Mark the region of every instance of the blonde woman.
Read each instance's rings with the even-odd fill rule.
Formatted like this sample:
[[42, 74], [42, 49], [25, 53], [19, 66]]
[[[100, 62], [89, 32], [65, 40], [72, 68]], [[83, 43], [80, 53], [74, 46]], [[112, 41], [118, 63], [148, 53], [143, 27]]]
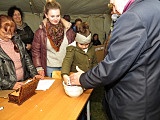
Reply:
[[52, 71], [57, 70], [61, 70], [62, 64], [63, 59], [66, 53], [66, 48], [68, 45], [69, 44], [74, 41], [75, 35], [75, 34], [71, 28], [71, 23], [68, 22], [62, 18], [61, 17], [61, 7], [59, 3], [55, 1], [50, 1], [48, 2], [47, 2], [44, 8], [44, 13], [46, 18], [42, 21], [41, 26], [35, 33], [34, 39], [32, 45], [32, 52], [33, 58], [32, 56], [33, 62], [34, 64], [37, 69], [38, 73], [43, 76], [47, 76], [51, 77], [51, 75]]

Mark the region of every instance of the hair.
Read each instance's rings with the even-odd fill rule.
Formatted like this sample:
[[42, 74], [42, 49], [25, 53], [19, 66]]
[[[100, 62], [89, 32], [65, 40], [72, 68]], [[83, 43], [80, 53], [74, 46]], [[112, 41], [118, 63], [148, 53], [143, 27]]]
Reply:
[[13, 6], [9, 8], [8, 11], [8, 16], [13, 17], [15, 10], [19, 11], [22, 19], [23, 19], [24, 15], [21, 9], [15, 6]]
[[75, 23], [79, 21], [82, 22], [82, 19], [78, 18], [75, 20]]
[[6, 33], [14, 34], [16, 26], [13, 20], [10, 16], [4, 15], [0, 15], [0, 29], [4, 29]]
[[96, 32], [95, 34], [93, 34], [92, 40], [94, 40], [94, 38], [96, 35], [98, 40], [99, 40], [99, 36]]
[[61, 10], [61, 6], [58, 2], [49, 0], [47, 0], [46, 5], [44, 7], [44, 14], [47, 14], [50, 9], [57, 9]]
[[63, 18], [69, 22], [70, 22], [70, 18], [71, 20], [70, 15], [64, 15]]
[[[13, 34], [12, 35], [14, 34], [16, 29], [16, 25], [12, 18], [12, 17], [5, 15], [0, 15], [0, 29], [4, 29], [5, 32], [9, 34]], [[12, 41], [14, 45], [14, 50], [17, 52], [19, 52], [19, 50], [17, 46], [14, 41], [13, 39]]]
[[86, 22], [82, 22], [81, 24], [77, 26], [77, 31], [78, 33], [83, 35], [87, 37], [88, 36], [89, 36], [91, 32], [90, 32], [88, 23]]

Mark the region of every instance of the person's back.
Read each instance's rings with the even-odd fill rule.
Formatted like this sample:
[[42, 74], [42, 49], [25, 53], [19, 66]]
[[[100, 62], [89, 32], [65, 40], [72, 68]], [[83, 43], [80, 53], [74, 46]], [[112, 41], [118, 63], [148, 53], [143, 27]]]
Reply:
[[[160, 75], [160, 54], [160, 33], [159, 35], [160, 27], [160, 16], [157, 14], [160, 13], [160, 0], [137, 0], [133, 1], [129, 0], [125, 1], [126, 0], [116, 0], [111, 2], [118, 7], [116, 3], [124, 1], [133, 4], [126, 4], [122, 12], [123, 13], [118, 19], [114, 25], [114, 29], [113, 30], [108, 48], [108, 53], [104, 60], [98, 64], [98, 66], [83, 74], [81, 74], [79, 82], [85, 88], [93, 88], [99, 86], [105, 86], [106, 93], [105, 94], [105, 100], [104, 105], [107, 110], [107, 113], [111, 113], [111, 119], [116, 120], [160, 120], [160, 101], [159, 103], [160, 95], [160, 81], [159, 83]], [[71, 85], [76, 85], [72, 83], [76, 83], [74, 74], [69, 77], [71, 78]]]

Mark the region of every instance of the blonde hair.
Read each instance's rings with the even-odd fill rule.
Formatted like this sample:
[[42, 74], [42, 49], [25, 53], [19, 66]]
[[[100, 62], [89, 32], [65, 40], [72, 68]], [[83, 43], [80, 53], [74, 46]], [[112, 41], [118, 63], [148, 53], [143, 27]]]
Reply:
[[57, 2], [54, 0], [46, 0], [46, 5], [44, 7], [44, 14], [47, 14], [50, 9], [57, 9], [61, 10], [61, 5]]

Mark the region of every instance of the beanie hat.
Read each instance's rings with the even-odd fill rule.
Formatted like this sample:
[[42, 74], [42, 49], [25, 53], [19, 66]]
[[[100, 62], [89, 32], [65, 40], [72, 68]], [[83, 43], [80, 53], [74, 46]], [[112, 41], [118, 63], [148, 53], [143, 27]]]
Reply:
[[91, 34], [90, 32], [89, 36], [85, 37], [85, 36], [78, 33], [77, 32], [75, 39], [75, 41], [81, 44], [87, 44], [91, 42]]

